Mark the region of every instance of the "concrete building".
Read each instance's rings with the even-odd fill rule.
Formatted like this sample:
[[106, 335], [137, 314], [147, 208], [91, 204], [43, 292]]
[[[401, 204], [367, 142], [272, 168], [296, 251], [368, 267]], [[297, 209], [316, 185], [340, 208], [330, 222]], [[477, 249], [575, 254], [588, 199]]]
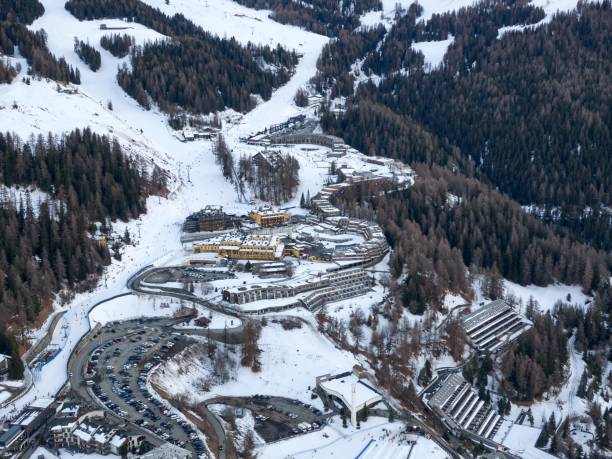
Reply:
[[54, 412], [51, 407], [53, 400], [49, 398], [41, 398], [36, 400], [26, 407], [10, 424], [7, 430], [0, 434], [0, 454], [6, 455], [19, 452], [25, 449], [30, 445], [36, 443], [36, 438], [40, 430], [48, 421]]
[[257, 224], [263, 227], [267, 227], [284, 224], [289, 221], [291, 217], [289, 213], [284, 211], [276, 210], [268, 206], [264, 206], [257, 209], [253, 210], [249, 213], [249, 217]]
[[224, 212], [222, 206], [207, 205], [204, 209], [190, 215], [186, 218], [182, 228], [183, 232], [191, 233], [196, 232], [210, 232], [221, 231], [239, 226], [239, 218], [234, 215], [229, 215]]
[[382, 395], [372, 387], [367, 381], [360, 378], [355, 374], [351, 372], [341, 374], [332, 376], [328, 375], [317, 377], [316, 381], [316, 385], [319, 391], [325, 398], [324, 402], [331, 403], [337, 402], [341, 404], [349, 414], [351, 425], [357, 425], [359, 414], [367, 407], [373, 406], [384, 400]]
[[473, 347], [482, 352], [497, 352], [502, 350], [511, 342], [516, 339], [524, 332], [531, 328], [532, 324], [529, 320], [522, 316], [503, 300], [496, 300], [463, 317], [462, 321], [462, 325]]
[[252, 162], [259, 167], [263, 166], [268, 168], [273, 169], [277, 168], [282, 162], [283, 158], [280, 151], [272, 150], [265, 150], [259, 152], [252, 157]]
[[131, 434], [119, 428], [104, 424], [103, 422], [91, 420], [85, 415], [78, 420], [70, 419], [56, 419], [49, 428], [49, 441], [54, 448], [67, 448], [85, 453], [110, 454], [120, 455], [125, 452], [137, 450], [145, 439], [144, 434]]
[[503, 420], [488, 403], [480, 399], [477, 393], [469, 383], [463, 378], [462, 373], [450, 373], [427, 401], [431, 409], [435, 411], [444, 423], [455, 433], [464, 431], [487, 440], [493, 439]]
[[237, 233], [232, 233], [215, 237], [192, 245], [192, 249], [194, 253], [216, 253], [220, 256], [233, 259], [256, 260], [277, 260], [283, 257], [285, 246], [280, 236], [273, 234], [254, 235]]
[[371, 279], [365, 271], [357, 269], [330, 273], [314, 277], [305, 281], [245, 286], [236, 287], [224, 290], [222, 294], [224, 300], [230, 303], [243, 304], [263, 300], [272, 300], [282, 298], [288, 298], [287, 304], [301, 305], [311, 310], [315, 309], [329, 302], [337, 301], [361, 295], [371, 288]]

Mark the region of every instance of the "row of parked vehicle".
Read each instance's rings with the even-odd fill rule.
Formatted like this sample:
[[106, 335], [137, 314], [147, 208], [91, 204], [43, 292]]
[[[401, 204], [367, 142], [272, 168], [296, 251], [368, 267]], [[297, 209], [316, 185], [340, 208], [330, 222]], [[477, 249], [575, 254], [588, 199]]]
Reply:
[[[151, 362], [147, 362], [143, 367], [138, 377], [137, 383], [142, 396], [158, 408], [159, 412], [170, 419], [176, 425], [183, 430], [190, 440], [192, 447], [200, 457], [207, 457], [205, 445], [195, 430], [191, 425], [176, 414], [171, 412], [162, 402], [151, 394], [147, 386], [147, 381], [149, 373], [156, 366]], [[172, 424], [166, 421], [161, 421], [158, 428], [155, 424], [147, 425], [146, 421], [142, 420], [143, 427], [147, 428], [167, 441], [182, 447], [186, 446], [186, 442], [177, 440], [171, 436]], [[145, 411], [144, 415], [146, 418], [149, 413]]]
[[[172, 340], [168, 340], [159, 345], [162, 339], [159, 335], [145, 340], [142, 335], [146, 334], [146, 330], [140, 330], [121, 337], [116, 337], [100, 346], [90, 356], [88, 368], [96, 371], [99, 363], [104, 364], [105, 373], [111, 384], [111, 389], [115, 397], [121, 398], [125, 404], [131, 406], [140, 417], [135, 419], [105, 393], [101, 386], [90, 379], [88, 383], [95, 394], [109, 410], [122, 417], [130, 420], [141, 427], [153, 433], [164, 440], [182, 447], [191, 446], [198, 456], [207, 458], [206, 449], [196, 430], [188, 423], [172, 412], [158, 399], [151, 394], [147, 386], [147, 379], [150, 371], [162, 361], [162, 356], [172, 349], [180, 337], [175, 335]], [[119, 361], [122, 351], [120, 346], [112, 347], [124, 340], [133, 343], [141, 342], [127, 357], [125, 361]], [[171, 435], [175, 425], [184, 431], [188, 441], [181, 441]], [[138, 374], [136, 382], [137, 388], [129, 383]], [[120, 369], [116, 372], [115, 366]], [[142, 365], [144, 358], [146, 363]]]

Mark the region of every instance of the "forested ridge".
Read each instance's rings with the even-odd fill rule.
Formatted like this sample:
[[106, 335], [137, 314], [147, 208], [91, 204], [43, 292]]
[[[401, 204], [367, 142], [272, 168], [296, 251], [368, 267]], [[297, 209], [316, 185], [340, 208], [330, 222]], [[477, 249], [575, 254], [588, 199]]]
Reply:
[[0, 243], [0, 322], [15, 326], [19, 330], [37, 320], [39, 313], [49, 307], [55, 296], [62, 288], [77, 290], [91, 287], [104, 266], [110, 262], [110, 253], [106, 245], [96, 243], [92, 236], [96, 230], [93, 222], [101, 222], [104, 227], [109, 220], [134, 218], [146, 210], [145, 198], [152, 194], [165, 193], [165, 174], [156, 168], [150, 173], [145, 166], [126, 156], [117, 141], [85, 130], [76, 130], [60, 137], [41, 137], [26, 143], [9, 133], [0, 135], [0, 176], [3, 187], [32, 186], [47, 193], [49, 198], [34, 206], [27, 191], [17, 202], [12, 201], [4, 190], [0, 194], [0, 227], [4, 229]]
[[297, 2], [289, 0], [237, 0], [237, 2], [245, 6], [256, 9], [272, 10], [270, 17], [280, 23], [295, 25], [320, 34], [334, 36], [344, 30], [353, 30], [360, 25], [359, 16], [368, 11], [377, 11], [382, 9], [382, 0], [308, 0]]
[[[57, 59], [49, 50], [46, 44], [46, 32], [42, 30], [34, 32], [29, 30], [25, 25], [30, 24], [44, 13], [44, 8], [38, 0], [0, 0], [0, 52], [8, 56], [13, 56], [17, 46], [20, 53], [26, 60], [30, 67], [29, 74], [37, 75], [55, 80], [59, 82], [80, 84], [80, 77], [79, 70], [68, 65], [64, 58]], [[0, 59], [0, 83], [10, 83], [18, 72], [15, 68]]]
[[385, 35], [386, 31], [384, 27], [380, 25], [373, 28], [362, 28], [356, 31], [341, 31], [338, 36], [325, 45], [317, 61], [317, 74], [310, 80], [319, 93], [330, 88], [329, 96], [333, 98], [339, 96], [348, 96], [353, 95], [355, 79], [351, 71], [351, 67], [358, 59], [374, 50]]
[[[463, 171], [495, 186], [523, 205], [536, 205], [541, 218], [569, 229], [574, 235], [598, 248], [612, 248], [612, 216], [610, 212], [612, 181], [612, 164], [609, 153], [612, 147], [612, 102], [609, 89], [612, 85], [612, 48], [609, 44], [612, 27], [612, 9], [609, 2], [580, 4], [578, 11], [556, 15], [550, 23], [518, 32], [508, 32], [498, 38], [500, 26], [516, 23], [532, 23], [541, 17], [541, 11], [517, 2], [491, 2], [496, 8], [478, 6], [435, 17], [426, 23], [415, 22], [418, 12], [406, 14], [388, 34], [379, 50], [366, 56], [363, 67], [366, 72], [381, 72], [385, 76], [378, 85], [363, 83], [349, 101], [347, 111], [340, 117], [324, 112], [322, 119], [325, 128], [363, 151], [413, 161], [459, 165]], [[427, 71], [417, 53], [406, 47], [407, 40], [445, 39], [451, 33], [454, 39], [440, 68]], [[408, 70], [409, 77], [398, 73], [399, 69]], [[376, 127], [391, 126], [391, 132]]]
[[337, 204], [351, 214], [375, 219], [380, 222], [394, 251], [390, 261], [392, 273], [395, 277], [405, 274], [397, 292], [397, 298], [415, 313], [422, 313], [428, 306], [439, 307], [447, 290], [469, 295], [470, 285], [464, 266], [470, 267], [473, 274], [483, 272], [489, 276], [508, 279], [521, 284], [547, 285], [554, 282], [582, 285], [586, 291], [595, 290], [608, 279], [612, 261], [609, 256], [590, 247], [558, 234], [550, 226], [527, 214], [512, 200], [478, 181], [442, 167], [422, 164], [415, 166], [417, 176], [416, 183], [405, 191], [388, 193], [381, 197], [371, 198], [374, 194], [367, 186], [353, 187], [353, 192], [344, 194]]
[[116, 57], [121, 58], [125, 57], [129, 52], [131, 48], [135, 45], [135, 40], [132, 35], [125, 34], [121, 35], [116, 33], [111, 35], [105, 35], [100, 38], [100, 43], [101, 47], [109, 51], [112, 55]]
[[20, 22], [26, 24], [30, 24], [37, 18], [43, 15], [45, 10], [41, 3], [37, 0], [0, 0], [0, 21], [5, 21], [7, 20], [15, 22]]
[[[270, 99], [273, 88], [289, 80], [289, 74], [283, 67], [276, 73], [261, 70], [251, 56], [233, 40], [224, 40], [213, 45], [196, 38], [185, 37], [178, 41], [160, 41], [146, 44], [133, 50], [131, 56], [131, 66], [124, 65], [119, 71], [117, 79], [121, 87], [147, 109], [149, 108], [148, 95], [157, 103], [163, 111], [173, 112], [175, 108], [183, 108], [196, 113], [206, 113], [220, 111], [230, 107], [242, 112], [250, 110], [256, 104], [251, 95], [258, 94], [265, 99]], [[240, 50], [237, 56], [232, 53]]]
[[[47, 35], [43, 29], [32, 33], [24, 24], [11, 20], [0, 21], [0, 52], [9, 56], [13, 56], [17, 47], [20, 53], [26, 60], [30, 67], [29, 73], [52, 79], [59, 82], [70, 82], [80, 84], [80, 73], [78, 69], [68, 65], [63, 57], [58, 59], [50, 52], [46, 44]], [[10, 83], [16, 74], [15, 69], [12, 70], [2, 62], [0, 66], [0, 83]]]
[[[255, 104], [252, 95], [257, 94], [268, 100], [273, 89], [288, 81], [291, 70], [297, 62], [297, 55], [280, 47], [257, 46], [250, 44], [246, 47], [241, 46], [234, 38], [223, 39], [211, 34], [179, 14], [170, 17], [138, 0], [129, 0], [125, 2], [80, 0], [69, 0], [64, 7], [80, 20], [108, 18], [125, 18], [129, 21], [135, 21], [172, 38], [144, 44], [140, 47], [132, 47], [130, 68], [126, 65], [119, 70], [117, 77], [119, 85], [131, 96], [147, 109], [151, 107], [150, 98], [164, 111], [171, 113], [182, 109], [197, 113], [207, 113], [222, 110], [228, 107], [244, 112], [250, 110]], [[266, 66], [272, 66], [275, 70], [268, 70]]]

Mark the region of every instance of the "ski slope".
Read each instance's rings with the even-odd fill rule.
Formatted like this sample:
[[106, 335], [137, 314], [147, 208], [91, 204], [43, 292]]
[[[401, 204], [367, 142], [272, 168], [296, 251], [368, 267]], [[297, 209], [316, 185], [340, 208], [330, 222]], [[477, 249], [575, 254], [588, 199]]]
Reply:
[[257, 452], [263, 457], [303, 459], [322, 459], [345, 458], [378, 459], [413, 458], [442, 459], [447, 457], [446, 453], [433, 441], [424, 437], [417, 437], [414, 447], [408, 442], [416, 437], [410, 437], [404, 433], [404, 425], [400, 422], [389, 423], [385, 418], [371, 417], [359, 430], [351, 426], [344, 428], [338, 423], [327, 425], [321, 430], [280, 442], [262, 446], [257, 448]]

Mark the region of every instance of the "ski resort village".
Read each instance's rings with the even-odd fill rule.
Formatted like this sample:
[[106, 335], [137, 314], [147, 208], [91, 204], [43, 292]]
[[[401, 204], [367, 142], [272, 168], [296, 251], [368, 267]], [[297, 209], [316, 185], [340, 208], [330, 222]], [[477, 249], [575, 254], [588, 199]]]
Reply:
[[[445, 173], [387, 153], [374, 139], [377, 130], [400, 128], [379, 123], [364, 143], [341, 133], [336, 120], [354, 110], [324, 71], [323, 59], [349, 34], [368, 36], [353, 47], [366, 47], [375, 29], [381, 34], [370, 48], [384, 51], [396, 27], [417, 10], [420, 21], [472, 7], [474, 1], [354, 1], [344, 14], [302, 26], [280, 4], [239, 0], [136, 0], [113, 2], [30, 0], [0, 2], [0, 24], [0, 206], [15, 217], [1, 216], [3, 238], [14, 243], [11, 251], [0, 246], [0, 297], [4, 322], [0, 328], [0, 458], [149, 458], [153, 459], [236, 458], [450, 459], [469, 458], [544, 459], [569, 458], [558, 439], [589, 457], [607, 457], [600, 440], [610, 405], [610, 360], [598, 359], [581, 343], [595, 339], [589, 328], [575, 325], [599, 300], [595, 289], [559, 276], [534, 280], [543, 266], [515, 260], [506, 265], [529, 272], [524, 282], [503, 274], [483, 245], [467, 249], [462, 242], [484, 236], [478, 227], [447, 238], [441, 228], [454, 229], [475, 189], [452, 178], [464, 165], [449, 153]], [[374, 91], [388, 76], [365, 72], [367, 61], [346, 51], [350, 84]], [[439, 65], [454, 36], [408, 44], [432, 69]], [[557, 10], [572, 11], [577, 2], [533, 2], [543, 28]], [[605, 263], [581, 261], [591, 252], [577, 248], [573, 260], [585, 269], [586, 283], [602, 275]], [[534, 356], [534, 340], [550, 342], [555, 364]], [[572, 328], [560, 326], [563, 305], [575, 312]], [[179, 47], [186, 73], [164, 62], [176, 58]], [[424, 147], [416, 141], [400, 144], [415, 151]], [[328, 7], [307, 1], [307, 9]], [[550, 265], [560, 257], [544, 253]], [[36, 248], [26, 257], [29, 240]], [[234, 76], [232, 86], [221, 75]]]

